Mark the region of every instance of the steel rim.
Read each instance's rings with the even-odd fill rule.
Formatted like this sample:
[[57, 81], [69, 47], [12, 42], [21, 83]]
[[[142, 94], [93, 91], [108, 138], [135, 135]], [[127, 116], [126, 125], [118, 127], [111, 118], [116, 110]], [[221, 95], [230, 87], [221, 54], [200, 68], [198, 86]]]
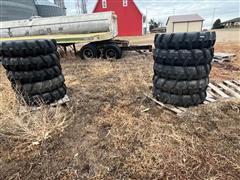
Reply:
[[117, 57], [117, 52], [113, 49], [107, 49], [106, 52], [106, 58], [111, 59], [116, 59]]
[[84, 49], [83, 53], [84, 59], [93, 59], [94, 57], [94, 52], [90, 49]]

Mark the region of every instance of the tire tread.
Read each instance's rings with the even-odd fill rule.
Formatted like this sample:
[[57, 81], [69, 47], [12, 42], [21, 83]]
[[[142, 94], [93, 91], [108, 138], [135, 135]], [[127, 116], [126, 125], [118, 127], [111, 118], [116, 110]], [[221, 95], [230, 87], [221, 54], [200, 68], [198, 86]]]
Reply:
[[42, 55], [34, 57], [3, 57], [2, 59], [2, 63], [5, 69], [11, 71], [25, 71], [40, 70], [44, 68], [49, 68], [56, 65], [60, 67], [60, 58], [58, 53], [56, 52], [46, 55]]
[[160, 34], [156, 35], [154, 43], [156, 48], [159, 49], [177, 49], [175, 50], [184, 49], [200, 49], [213, 47], [216, 41], [216, 34], [215, 32], [211, 32], [207, 31], [209, 32], [198, 32], [178, 33], [170, 33]]
[[46, 92], [41, 94], [37, 94], [33, 96], [23, 96], [24, 101], [29, 105], [32, 106], [38, 106], [42, 104], [50, 104], [56, 102], [56, 101], [61, 99], [65, 96], [67, 92], [66, 87], [64, 84], [63, 86], [62, 86], [58, 88], [53, 90], [54, 91]]
[[176, 81], [183, 80], [189, 80], [187, 81], [194, 80], [198, 80], [203, 79], [208, 77], [211, 70], [211, 64], [198, 66], [191, 66], [187, 67], [179, 66], [170, 66], [154, 63], [154, 75], [158, 75], [159, 77], [173, 80], [178, 80]]
[[44, 93], [53, 91], [53, 90], [58, 88], [64, 85], [65, 80], [63, 75], [59, 75], [58, 77], [53, 78], [53, 79], [40, 82], [33, 83], [21, 84], [17, 83], [17, 84], [12, 83], [13, 88], [19, 93], [23, 95], [32, 96], [38, 94], [44, 94]]
[[26, 83], [32, 83], [44, 81], [52, 79], [62, 74], [61, 70], [59, 66], [53, 66], [53, 67], [45, 69], [34, 71], [36, 70], [30, 71], [7, 71], [7, 75], [8, 79], [12, 82], [19, 82], [23, 84]]
[[195, 106], [201, 104], [205, 101], [207, 95], [205, 91], [200, 92], [195, 94], [185, 95], [180, 95], [163, 92], [155, 88], [154, 87], [153, 94], [157, 100], [162, 102], [166, 104], [169, 104], [177, 106], [186, 107]]
[[162, 78], [157, 77], [159, 76], [154, 76], [153, 81], [154, 86], [157, 90], [158, 89], [163, 92], [166, 92], [179, 95], [184, 95], [195, 94], [206, 90], [208, 86], [209, 80], [209, 78], [207, 78], [199, 80], [185, 81], [169, 80]]
[[41, 55], [45, 55], [57, 51], [56, 41], [54, 40], [40, 39], [38, 40], [26, 40], [10, 41], [6, 41], [0, 42], [0, 54], [5, 57], [24, 57]]
[[158, 49], [154, 50], [154, 55], [153, 55], [155, 63], [162, 64], [162, 65], [181, 66], [196, 66], [209, 64], [212, 62], [213, 56], [213, 48], [208, 48], [210, 49], [203, 49], [183, 50], [168, 50]]

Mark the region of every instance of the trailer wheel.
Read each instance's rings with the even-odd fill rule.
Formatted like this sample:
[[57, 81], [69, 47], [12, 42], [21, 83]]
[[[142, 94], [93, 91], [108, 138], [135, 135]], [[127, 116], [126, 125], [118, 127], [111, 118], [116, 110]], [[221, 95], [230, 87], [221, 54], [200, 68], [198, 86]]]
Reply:
[[88, 44], [84, 46], [83, 46], [79, 52], [77, 53], [80, 57], [81, 59], [86, 60], [93, 59], [97, 57], [98, 51], [96, 47], [97, 46], [95, 46], [92, 44]]
[[104, 47], [103, 54], [103, 58], [106, 59], [120, 59], [122, 56], [122, 50], [115, 44], [108, 44]]

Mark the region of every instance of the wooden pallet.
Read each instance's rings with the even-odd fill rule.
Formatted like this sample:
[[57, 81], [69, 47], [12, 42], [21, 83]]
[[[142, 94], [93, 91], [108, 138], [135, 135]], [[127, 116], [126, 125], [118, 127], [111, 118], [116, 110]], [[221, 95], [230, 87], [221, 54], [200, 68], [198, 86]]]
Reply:
[[229, 62], [236, 59], [236, 54], [222, 53], [214, 53], [213, 63], [214, 62], [216, 62], [221, 63], [226, 61]]
[[[238, 98], [240, 99], [240, 79], [239, 81], [233, 80], [225, 81], [216, 83], [216, 82], [209, 83], [209, 86], [207, 90], [207, 97], [203, 104], [208, 104], [214, 102], [215, 102], [221, 99]], [[171, 105], [162, 103], [163, 102], [158, 101], [151, 95], [145, 94], [146, 98], [147, 97], [153, 101], [158, 105], [165, 108], [170, 111], [178, 115], [180, 115], [186, 111], [187, 111], [188, 108], [185, 108]]]

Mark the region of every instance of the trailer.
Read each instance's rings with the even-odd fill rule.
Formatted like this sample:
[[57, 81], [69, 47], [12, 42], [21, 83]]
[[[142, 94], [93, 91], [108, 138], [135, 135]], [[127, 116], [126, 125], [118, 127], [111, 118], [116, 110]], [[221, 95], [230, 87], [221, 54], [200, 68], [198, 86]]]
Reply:
[[[105, 12], [101, 13], [86, 14], [79, 16], [67, 16], [44, 18], [38, 17], [34, 17], [28, 20], [10, 21], [0, 22], [0, 35], [1, 33], [0, 41], [38, 39], [55, 39], [58, 45], [63, 48], [66, 53], [68, 47], [72, 47], [76, 55], [77, 55], [82, 59], [90, 59], [102, 57], [105, 58], [110, 58], [121, 59], [123, 51], [136, 51], [140, 53], [144, 50], [145, 51], [152, 51], [152, 45], [130, 45], [128, 41], [115, 39], [118, 34], [117, 23], [117, 17], [114, 12]], [[82, 46], [79, 50], [75, 44], [81, 44]]]

